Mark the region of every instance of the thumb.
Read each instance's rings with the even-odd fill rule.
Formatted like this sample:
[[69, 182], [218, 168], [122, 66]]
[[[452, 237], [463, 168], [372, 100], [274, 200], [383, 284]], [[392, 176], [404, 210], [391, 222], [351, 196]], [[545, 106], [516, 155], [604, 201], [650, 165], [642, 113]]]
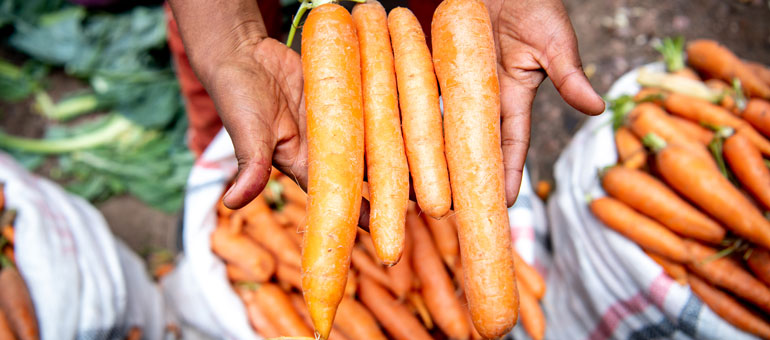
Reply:
[[269, 178], [272, 167], [272, 157], [274, 144], [270, 127], [263, 123], [250, 121], [246, 119], [240, 119], [245, 121], [234, 124], [227, 124], [226, 128], [232, 139], [238, 164], [238, 173], [232, 185], [223, 198], [224, 205], [231, 209], [237, 209], [243, 207], [256, 197], [264, 188]]
[[556, 47], [557, 50], [551, 49], [546, 62], [541, 64], [552, 81], [555, 87], [566, 102], [577, 110], [590, 115], [598, 115], [604, 111], [604, 102], [601, 98], [593, 89], [582, 69], [576, 41], [573, 34], [573, 39], [567, 39], [566, 46]]

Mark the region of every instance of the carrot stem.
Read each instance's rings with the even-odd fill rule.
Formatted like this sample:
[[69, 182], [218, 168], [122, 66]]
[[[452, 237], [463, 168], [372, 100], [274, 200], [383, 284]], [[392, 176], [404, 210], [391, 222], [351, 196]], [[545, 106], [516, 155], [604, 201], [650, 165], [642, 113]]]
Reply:
[[716, 161], [716, 162], [722, 175], [734, 184], [739, 186], [737, 181], [727, 166], [725, 161], [723, 152], [725, 139], [732, 135], [734, 133], [734, 129], [727, 127], [716, 127], [716, 132], [712, 140], [708, 145], [708, 147]]
[[[290, 47], [292, 46], [293, 41], [296, 31], [299, 26], [300, 22], [306, 11], [327, 3], [335, 3], [339, 0], [301, 0], [300, 6], [292, 21], [292, 23], [288, 38], [287, 37], [286, 45]], [[367, 0], [348, 0], [354, 2], [361, 3], [365, 3]]]
[[680, 36], [674, 37], [676, 38], [668, 37], [664, 38], [661, 43], [660, 43], [653, 47], [662, 55], [668, 72], [675, 72], [685, 68], [684, 47], [684, 37]]
[[642, 138], [643, 144], [655, 152], [659, 151], [666, 147], [666, 142], [660, 137], [653, 133], [649, 133]]

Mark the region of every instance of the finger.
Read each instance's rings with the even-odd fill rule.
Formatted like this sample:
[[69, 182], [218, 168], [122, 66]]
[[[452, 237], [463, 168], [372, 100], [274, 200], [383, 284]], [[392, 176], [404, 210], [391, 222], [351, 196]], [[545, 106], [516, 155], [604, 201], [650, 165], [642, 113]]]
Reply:
[[562, 38], [555, 38], [554, 42], [547, 47], [544, 60], [538, 60], [552, 81], [555, 87], [566, 102], [577, 110], [590, 115], [598, 115], [604, 111], [604, 102], [600, 96], [595, 92], [582, 69], [580, 58], [578, 54], [577, 40], [571, 30], [567, 33], [560, 34]]
[[[501, 111], [502, 115], [501, 128], [501, 135], [504, 171], [505, 177], [505, 190], [507, 206], [512, 206], [515, 202], [518, 195], [529, 144], [530, 134], [530, 120], [532, 104], [536, 93], [537, 86], [526, 85], [507, 73], [503, 73], [500, 78], [501, 92]], [[532, 73], [531, 77], [539, 77], [543, 77], [541, 73]], [[529, 84], [540, 83], [530, 81]], [[522, 71], [526, 72], [538, 72], [536, 71]]]

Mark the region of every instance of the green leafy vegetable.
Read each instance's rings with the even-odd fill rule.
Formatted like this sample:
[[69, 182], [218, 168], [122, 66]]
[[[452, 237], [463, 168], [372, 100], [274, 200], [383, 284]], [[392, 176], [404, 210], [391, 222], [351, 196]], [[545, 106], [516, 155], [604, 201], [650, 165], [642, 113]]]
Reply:
[[13, 102], [27, 98], [28, 96], [37, 91], [42, 87], [42, 79], [47, 75], [47, 67], [37, 62], [31, 61], [24, 64], [23, 66], [19, 67], [4, 60], [0, 59], [0, 100]]

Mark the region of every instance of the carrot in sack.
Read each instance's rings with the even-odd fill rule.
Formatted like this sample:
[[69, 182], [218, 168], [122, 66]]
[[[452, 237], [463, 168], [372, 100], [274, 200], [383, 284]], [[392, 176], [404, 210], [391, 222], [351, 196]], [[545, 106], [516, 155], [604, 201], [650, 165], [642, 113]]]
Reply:
[[259, 208], [252, 214], [246, 217], [248, 222], [244, 230], [247, 235], [274, 254], [279, 261], [292, 266], [299, 268], [301, 264], [301, 253], [299, 248], [285, 229], [280, 226], [273, 216], [272, 212], [262, 196], [258, 196], [251, 204], [258, 204]]
[[702, 39], [693, 41], [688, 44], [687, 49], [688, 64], [699, 71], [712, 77], [721, 79], [727, 82], [731, 82], [735, 78], [739, 79], [746, 92], [749, 96], [766, 98], [770, 99], [770, 85], [765, 84], [761, 79], [734, 54], [729, 50], [715, 41]]
[[237, 266], [232, 264], [226, 264], [225, 267], [227, 277], [229, 281], [234, 282], [249, 282], [252, 278], [244, 270]]
[[740, 329], [752, 334], [756, 335], [763, 339], [770, 339], [770, 324], [761, 317], [746, 307], [730, 295], [714, 287], [693, 275], [688, 275], [688, 281], [693, 292], [716, 314], [726, 321]]
[[11, 247], [5, 247], [3, 250], [3, 256], [5, 256], [10, 262], [11, 263], [15, 264], [16, 262], [15, 256], [15, 252], [13, 248]]
[[722, 223], [727, 228], [750, 241], [766, 247], [770, 246], [770, 222], [764, 218], [759, 210], [712, 165], [688, 151], [676, 145], [667, 145], [654, 135], [646, 136], [644, 142], [656, 151], [656, 159], [658, 171], [671, 187]]
[[733, 113], [739, 113], [741, 110], [738, 105], [745, 105], [745, 97], [742, 97], [744, 93], [736, 93], [735, 89], [725, 82], [719, 79], [712, 78], [705, 82], [706, 86], [707, 86], [713, 90], [721, 92], [722, 96], [718, 103], [720, 106], [728, 110]]
[[707, 281], [714, 285], [725, 289], [753, 304], [767, 312], [770, 311], [770, 288], [757, 279], [750, 273], [743, 268], [740, 264], [730, 258], [720, 257], [715, 249], [707, 247], [691, 240], [686, 240], [685, 243], [688, 250], [693, 256], [694, 261], [687, 265], [690, 270]]
[[423, 326], [405, 306], [393, 298], [386, 289], [370, 278], [363, 274], [360, 278], [360, 286], [359, 297], [364, 305], [368, 308], [380, 323], [395, 340], [431, 340], [432, 338], [427, 332]]
[[612, 167], [604, 172], [601, 179], [604, 190], [611, 196], [619, 200], [645, 215], [659, 222], [673, 231], [685, 237], [689, 237], [713, 244], [717, 244], [724, 239], [725, 231], [720, 225], [681, 198], [666, 185], [649, 174], [639, 170], [628, 169], [621, 167]]
[[289, 287], [294, 287], [301, 291], [301, 274], [299, 268], [279, 262], [276, 267], [276, 277], [280, 283], [288, 286]]
[[254, 329], [262, 336], [268, 338], [272, 338], [281, 336], [280, 330], [268, 318], [265, 311], [261, 310], [256, 301], [254, 291], [245, 287], [236, 287], [236, 291], [244, 304], [249, 322]]
[[656, 105], [662, 105], [662, 101], [665, 96], [668, 92], [659, 88], [651, 87], [644, 87], [633, 97], [633, 101], [637, 103], [645, 102], [649, 102]]
[[384, 269], [371, 258], [367, 255], [366, 251], [354, 246], [351, 256], [353, 265], [361, 274], [366, 275], [380, 284], [390, 289], [390, 279]]
[[280, 331], [281, 335], [288, 336], [313, 336], [313, 332], [306, 326], [297, 312], [292, 305], [291, 301], [287, 295], [277, 286], [271, 283], [265, 283], [259, 285], [254, 293], [254, 298], [261, 311], [269, 311], [266, 315], [273, 325]]
[[338, 316], [335, 322], [335, 327], [338, 327], [342, 333], [352, 340], [358, 339], [375, 340], [384, 340], [386, 339], [373, 315], [358, 301], [350, 297], [344, 297], [340, 303], [338, 310]]
[[749, 191], [766, 210], [770, 210], [770, 169], [765, 164], [761, 154], [757, 148], [744, 136], [740, 134], [734, 134], [726, 139], [723, 145], [723, 153], [731, 169], [745, 189]]
[[134, 326], [129, 331], [125, 338], [127, 340], [141, 340], [143, 335], [142, 329], [138, 327]]
[[452, 281], [426, 227], [414, 212], [410, 211], [407, 217], [412, 222], [409, 227], [410, 234], [413, 238], [414, 242], [412, 265], [421, 285], [420, 290], [426, 305], [436, 324], [450, 339], [467, 339], [470, 333], [470, 329], [464, 314], [460, 306], [461, 302], [457, 298]]
[[423, 219], [425, 223], [429, 228], [437, 248], [444, 262], [451, 268], [459, 258], [459, 243], [457, 235], [457, 230], [454, 216], [451, 214], [440, 219], [435, 219], [423, 214]]
[[304, 209], [307, 203], [307, 195], [298, 184], [294, 182], [291, 178], [287, 176], [282, 177], [277, 180], [282, 186], [282, 195], [285, 200], [289, 203], [296, 204]]
[[640, 140], [626, 127], [622, 127], [615, 131], [614, 138], [618, 153], [618, 162], [629, 168], [637, 169], [643, 167], [647, 160], [646, 151]]
[[544, 279], [535, 269], [522, 259], [515, 249], [512, 251], [517, 277], [517, 287], [521, 287], [523, 285], [527, 286], [529, 292], [535, 296], [539, 300], [543, 298], [546, 290], [546, 284]]
[[433, 318], [432, 318], [424, 299], [419, 293], [413, 292], [409, 292], [407, 296], [406, 302], [410, 309], [419, 316], [423, 324], [427, 330], [432, 330], [434, 326]]
[[746, 261], [748, 266], [758, 279], [759, 279], [769, 286], [770, 286], [770, 251], [764, 248], [756, 247], [752, 249], [750, 254]]
[[[308, 327], [312, 327], [312, 322], [308, 311], [303, 299], [301, 295], [292, 293], [289, 296], [292, 305], [302, 319]], [[341, 332], [337, 326], [336, 322], [331, 331], [329, 336], [329, 340], [348, 340], [348, 338]]]
[[7, 226], [2, 227], [2, 237], [3, 237], [12, 245], [14, 244], [15, 238], [15, 234], [13, 226], [9, 225], [5, 225]]
[[714, 136], [713, 132], [693, 122], [683, 118], [676, 116], [669, 116], [670, 121], [675, 125], [677, 129], [685, 135], [692, 140], [698, 141], [702, 144], [707, 146], [712, 140]]
[[388, 14], [388, 25], [391, 35], [402, 120], [402, 124], [408, 164], [417, 201], [422, 210], [429, 215], [436, 218], [443, 216], [449, 211], [452, 199], [444, 147], [444, 138], [442, 132], [442, 118], [439, 105], [439, 93], [430, 53], [420, 23], [410, 10], [403, 8], [395, 8]]
[[434, 63], [443, 98], [445, 143], [459, 236], [459, 240], [466, 284], [465, 289], [474, 324], [481, 335], [490, 338], [502, 337], [515, 325], [518, 315], [518, 302], [513, 261], [510, 255], [511, 241], [506, 201], [500, 125], [500, 96], [495, 47], [489, 14], [483, 2], [474, 0], [446, 0], [439, 5], [434, 14], [432, 29]]
[[523, 326], [526, 332], [535, 340], [541, 340], [544, 336], [546, 325], [544, 314], [539, 304], [538, 299], [529, 289], [526, 284], [519, 284], [518, 288], [520, 296], [521, 308], [521, 317]]
[[653, 261], [660, 265], [664, 272], [675, 281], [681, 285], [687, 285], [687, 272], [685, 268], [680, 264], [672, 262], [665, 258], [659, 255], [653, 253], [645, 252]]
[[399, 261], [404, 248], [406, 211], [409, 200], [409, 172], [402, 134], [398, 105], [398, 97], [393, 52], [390, 42], [386, 11], [378, 1], [371, 0], [354, 7], [352, 14], [360, 45], [364, 111], [365, 145], [368, 184], [370, 192], [370, 212], [369, 229], [377, 252], [377, 256], [387, 267]]
[[307, 230], [304, 236], [302, 255], [302, 280], [303, 294], [316, 330], [322, 339], [327, 339], [330, 332], [338, 304], [344, 295], [345, 284], [350, 264], [351, 253], [355, 239], [362, 198], [361, 194], [364, 168], [364, 135], [359, 48], [352, 17], [344, 7], [334, 4], [324, 4], [312, 9], [303, 26], [302, 39], [302, 57], [305, 103], [307, 114], [308, 165], [308, 194], [310, 198], [307, 213]]
[[762, 63], [745, 60], [742, 62], [766, 84], [770, 87], [770, 68], [763, 64]]
[[14, 333], [19, 340], [37, 340], [40, 336], [34, 306], [25, 282], [20, 274], [15, 267], [7, 266], [0, 271], [0, 304], [0, 308], [4, 313]]
[[4, 312], [0, 308], [0, 339], [5, 340], [16, 340], [16, 338], [6, 317]]
[[741, 117], [767, 137], [770, 138], [770, 102], [766, 100], [756, 99], [749, 100], [745, 110], [741, 113]]
[[211, 234], [210, 240], [212, 251], [227, 262], [237, 266], [245, 272], [251, 280], [248, 281], [262, 282], [267, 281], [274, 272], [276, 264], [271, 254], [266, 250], [244, 235], [231, 233], [226, 228], [216, 228]]
[[[405, 248], [401, 259], [397, 265], [386, 268], [386, 271], [389, 278], [390, 287], [399, 301], [403, 301], [407, 294], [411, 289], [413, 285], [413, 278], [414, 278], [411, 261], [412, 261], [413, 243], [408, 232], [405, 241]], [[409, 223], [407, 222], [407, 228], [410, 228]], [[407, 213], [407, 221], [409, 217]]]

